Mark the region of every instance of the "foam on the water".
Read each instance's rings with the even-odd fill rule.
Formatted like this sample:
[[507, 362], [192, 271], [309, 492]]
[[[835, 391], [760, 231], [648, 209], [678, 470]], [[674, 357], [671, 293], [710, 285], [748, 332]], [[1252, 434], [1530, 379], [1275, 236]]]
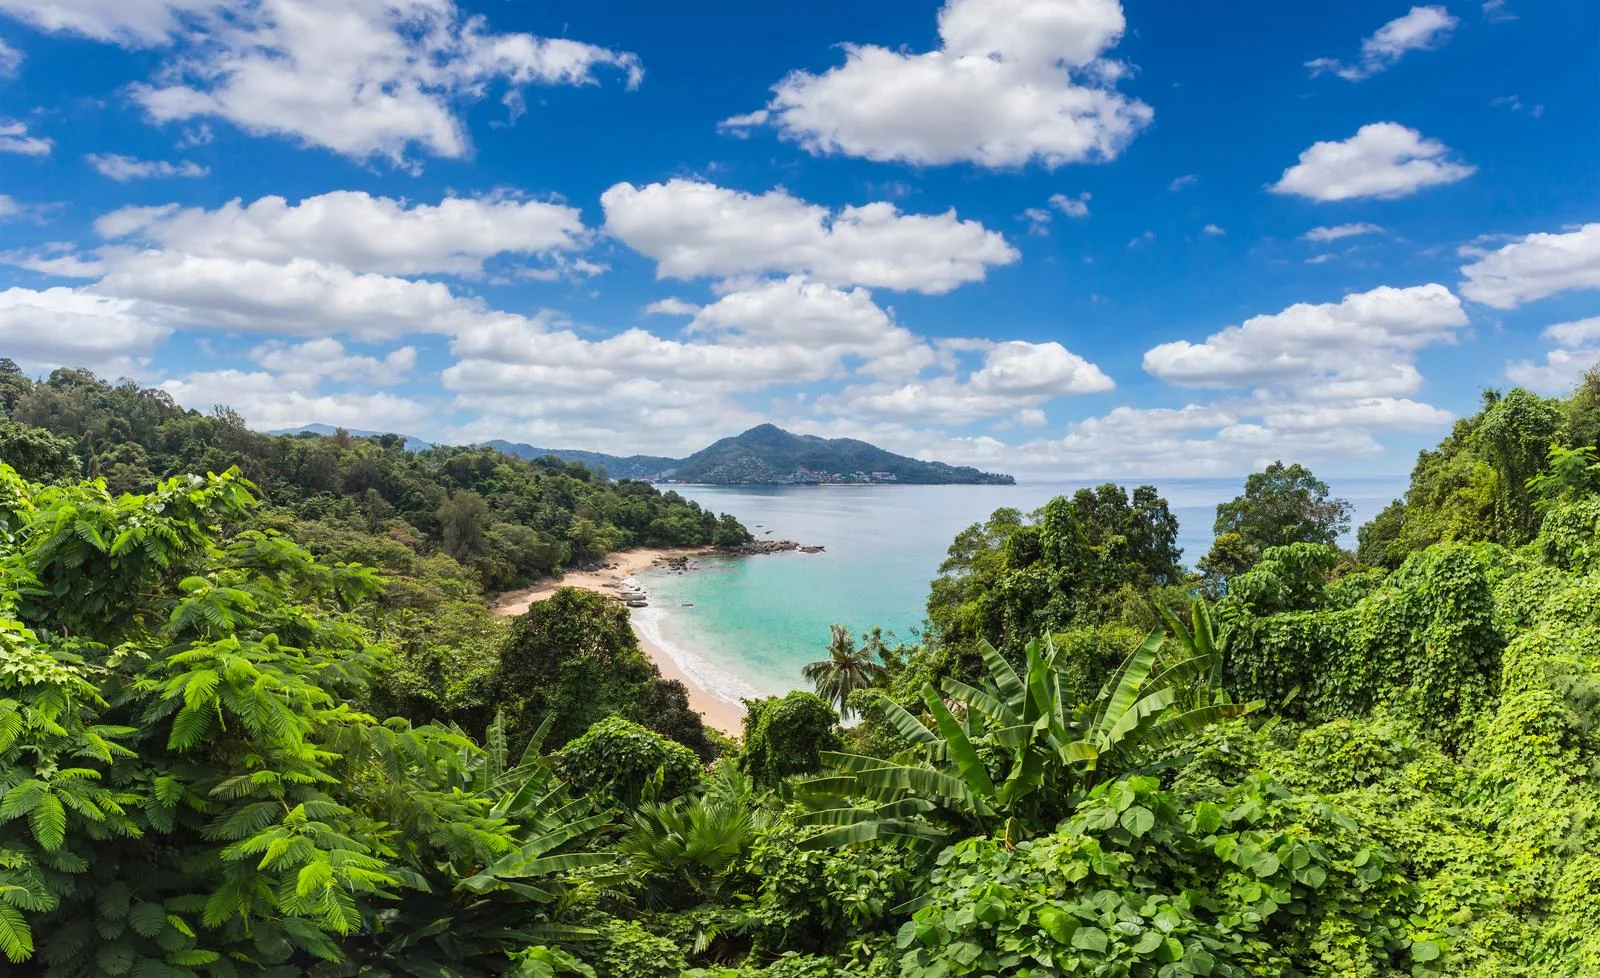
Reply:
[[[747, 683], [714, 665], [698, 654], [666, 638], [661, 626], [667, 613], [661, 606], [652, 604], [646, 607], [629, 609], [631, 620], [650, 644], [669, 657], [680, 670], [696, 685], [720, 699], [736, 705], [744, 698], [759, 698], [761, 694]], [[639, 588], [638, 578], [628, 577], [625, 582]]]

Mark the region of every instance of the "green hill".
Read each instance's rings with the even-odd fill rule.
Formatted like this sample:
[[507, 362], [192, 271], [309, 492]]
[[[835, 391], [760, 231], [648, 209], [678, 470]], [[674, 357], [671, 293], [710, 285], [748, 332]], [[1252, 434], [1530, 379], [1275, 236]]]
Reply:
[[679, 462], [672, 476], [682, 482], [722, 484], [751, 484], [875, 481], [909, 484], [1015, 484], [1013, 477], [905, 457], [855, 439], [831, 439], [795, 434], [765, 423], [736, 436], [723, 439]]
[[604, 470], [609, 477], [715, 484], [800, 484], [873, 482], [907, 484], [1015, 484], [1011, 476], [903, 457], [856, 439], [830, 439], [790, 433], [769, 423], [718, 441], [685, 459], [640, 455], [622, 457], [587, 451], [548, 449], [496, 440], [485, 445], [526, 460], [550, 456]]

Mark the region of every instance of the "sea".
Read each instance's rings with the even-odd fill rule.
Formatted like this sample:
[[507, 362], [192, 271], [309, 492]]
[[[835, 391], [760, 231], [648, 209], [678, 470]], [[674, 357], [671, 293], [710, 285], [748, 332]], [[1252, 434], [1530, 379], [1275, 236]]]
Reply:
[[[673, 486], [674, 491], [714, 511], [733, 514], [760, 539], [789, 540], [825, 548], [818, 554], [792, 552], [737, 558], [698, 557], [696, 569], [681, 574], [655, 567], [637, 575], [650, 597], [649, 607], [633, 611], [634, 621], [653, 644], [672, 657], [691, 679], [712, 694], [730, 701], [806, 688], [800, 668], [826, 654], [832, 622], [843, 624], [858, 634], [876, 625], [911, 643], [923, 625], [929, 584], [958, 532], [1004, 506], [1030, 512], [1053, 498], [1103, 480], [991, 486]], [[1216, 506], [1242, 492], [1242, 478], [1153, 480], [1180, 522], [1179, 543], [1190, 566], [1210, 547]], [[1367, 521], [1406, 489], [1405, 476], [1330, 481], [1334, 493], [1353, 504], [1352, 527]]]

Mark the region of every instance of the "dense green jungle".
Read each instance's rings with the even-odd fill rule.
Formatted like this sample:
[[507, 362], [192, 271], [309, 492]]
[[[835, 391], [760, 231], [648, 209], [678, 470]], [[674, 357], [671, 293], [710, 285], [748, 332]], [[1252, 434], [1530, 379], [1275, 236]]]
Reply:
[[0, 973], [21, 976], [316, 976], [726, 978], [1597, 976], [1600, 962], [1600, 372], [1562, 399], [1498, 390], [1415, 465], [1408, 491], [1343, 548], [1350, 509], [1303, 465], [1272, 463], [1217, 511], [1216, 544], [1191, 570], [1179, 562], [1176, 521], [1155, 488], [1108, 485], [1053, 500], [1033, 514], [1002, 509], [953, 540], [913, 644], [893, 644], [869, 622], [842, 623], [790, 695], [749, 702], [741, 738], [713, 732], [641, 651], [618, 601], [566, 588], [514, 620], [491, 616], [485, 596], [633, 546], [730, 546], [750, 539], [744, 527], [668, 492], [550, 459], [523, 461], [480, 447], [406, 452], [401, 438], [263, 436], [230, 411], [188, 412], [160, 392], [68, 369], [34, 380], [6, 360], [0, 374]]

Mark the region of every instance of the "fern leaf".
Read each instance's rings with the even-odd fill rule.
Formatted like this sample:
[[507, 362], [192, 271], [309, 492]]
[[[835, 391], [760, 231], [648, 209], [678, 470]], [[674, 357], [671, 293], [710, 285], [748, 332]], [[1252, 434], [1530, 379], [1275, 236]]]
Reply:
[[0, 951], [13, 963], [20, 963], [29, 959], [34, 951], [33, 937], [27, 922], [20, 912], [8, 904], [0, 903]]
[[43, 849], [52, 852], [60, 848], [64, 841], [67, 824], [66, 812], [60, 800], [54, 794], [42, 794], [38, 803], [28, 815], [29, 823], [36, 840]]

